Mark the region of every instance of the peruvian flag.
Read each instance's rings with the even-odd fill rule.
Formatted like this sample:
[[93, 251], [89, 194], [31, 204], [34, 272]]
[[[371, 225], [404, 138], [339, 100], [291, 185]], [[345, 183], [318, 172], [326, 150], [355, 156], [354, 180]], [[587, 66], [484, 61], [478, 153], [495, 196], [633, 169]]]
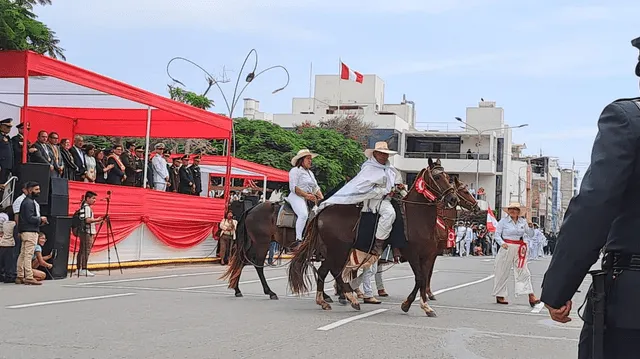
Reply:
[[342, 80], [349, 80], [354, 81], [358, 83], [363, 83], [364, 78], [362, 74], [358, 72], [352, 70], [345, 64], [341, 62], [341, 73], [340, 75]]
[[250, 179], [244, 179], [243, 183], [243, 187], [247, 187], [256, 188], [258, 187], [254, 181]]
[[487, 224], [486, 224], [488, 232], [495, 232], [497, 227], [498, 223], [491, 208], [489, 207], [488, 206], [487, 215]]

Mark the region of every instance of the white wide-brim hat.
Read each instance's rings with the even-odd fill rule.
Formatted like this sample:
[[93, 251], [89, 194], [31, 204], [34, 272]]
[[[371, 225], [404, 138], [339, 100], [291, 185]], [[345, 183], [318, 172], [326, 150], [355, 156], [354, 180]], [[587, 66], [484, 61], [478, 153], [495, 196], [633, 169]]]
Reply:
[[516, 208], [520, 210], [520, 214], [524, 214], [522, 213], [526, 212], [526, 207], [525, 207], [520, 203], [516, 202], [512, 202], [507, 206], [503, 207], [503, 211], [507, 213], [508, 213], [508, 209], [512, 208]]
[[294, 166], [295, 166], [298, 160], [307, 156], [312, 156], [310, 157], [314, 158], [318, 156], [318, 154], [312, 153], [310, 150], [306, 149], [302, 149], [298, 151], [298, 152], [291, 160], [291, 165]]
[[378, 152], [385, 153], [391, 155], [397, 154], [397, 152], [389, 149], [388, 146], [387, 142], [383, 141], [379, 141], [381, 142], [376, 142], [376, 143], [373, 149], [366, 149], [364, 153], [367, 158], [371, 158], [374, 152]]

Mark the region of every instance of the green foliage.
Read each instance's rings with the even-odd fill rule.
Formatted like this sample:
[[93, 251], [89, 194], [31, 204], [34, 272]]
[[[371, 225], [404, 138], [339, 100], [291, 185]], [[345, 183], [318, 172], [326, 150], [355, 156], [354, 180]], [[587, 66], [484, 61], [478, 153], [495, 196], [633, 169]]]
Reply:
[[46, 54], [54, 58], [66, 59], [63, 53], [64, 49], [59, 46], [59, 42], [54, 31], [38, 20], [36, 15], [32, 11], [34, 4], [46, 5], [51, 4], [51, 0], [0, 0], [0, 50], [31, 50], [40, 54]]
[[170, 98], [176, 101], [191, 105], [192, 106], [206, 110], [213, 106], [215, 102], [204, 95], [199, 95], [193, 92], [185, 90], [179, 87], [168, 85], [169, 90]]
[[235, 119], [236, 147], [236, 156], [246, 160], [285, 170], [291, 169], [290, 160], [298, 150], [305, 147], [305, 144], [295, 132], [285, 130], [281, 127], [265, 121], [255, 120], [250, 120], [243, 118]]

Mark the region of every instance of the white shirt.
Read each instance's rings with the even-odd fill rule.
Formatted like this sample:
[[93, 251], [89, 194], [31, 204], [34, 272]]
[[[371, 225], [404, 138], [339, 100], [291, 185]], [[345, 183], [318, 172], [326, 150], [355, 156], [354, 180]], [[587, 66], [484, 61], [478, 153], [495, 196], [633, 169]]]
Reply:
[[152, 162], [154, 181], [156, 183], [164, 183], [166, 178], [169, 177], [169, 171], [168, 173], [167, 163], [163, 156], [157, 154], [153, 157]]
[[472, 228], [471, 227], [467, 227], [466, 230], [465, 242], [469, 242], [473, 241], [474, 237], [474, 233]]
[[295, 193], [295, 187], [297, 187], [301, 190], [308, 193], [314, 194], [320, 189], [314, 175], [310, 170], [305, 169], [301, 167], [295, 167], [290, 170], [289, 175], [289, 188], [291, 193]]
[[14, 212], [14, 214], [18, 214], [20, 212], [20, 208], [22, 203], [26, 197], [27, 196], [23, 193], [18, 197], [17, 197], [12, 206], [12, 208]]
[[462, 240], [465, 236], [466, 234], [466, 230], [467, 230], [465, 226], [458, 226], [456, 229], [456, 237], [458, 241]]
[[495, 241], [500, 245], [504, 243], [503, 239], [515, 240], [519, 240], [526, 235], [529, 236], [533, 236], [533, 228], [529, 227], [526, 219], [519, 217], [517, 222], [515, 222], [508, 216], [499, 221], [496, 230], [494, 237]]

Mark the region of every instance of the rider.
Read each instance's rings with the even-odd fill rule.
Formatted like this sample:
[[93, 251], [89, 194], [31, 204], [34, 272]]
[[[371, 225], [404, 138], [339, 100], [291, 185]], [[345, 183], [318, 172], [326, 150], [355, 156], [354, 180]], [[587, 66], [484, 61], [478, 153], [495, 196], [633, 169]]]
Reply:
[[[366, 149], [365, 156], [369, 158], [361, 167], [360, 171], [356, 176], [337, 192], [322, 203], [321, 208], [330, 204], [356, 204], [364, 202], [362, 212], [378, 212], [379, 218], [375, 235], [374, 254], [380, 256], [383, 250], [384, 242], [389, 238], [396, 215], [390, 200], [394, 187], [403, 188], [401, 175], [388, 161], [389, 156], [398, 153], [389, 149], [386, 142], [382, 141], [376, 143], [373, 149]], [[399, 249], [394, 248], [394, 257], [399, 258]]]
[[318, 155], [311, 152], [307, 149], [301, 149], [291, 160], [292, 168], [289, 173], [289, 186], [290, 192], [287, 199], [297, 216], [296, 227], [296, 244], [302, 241], [303, 232], [309, 215], [308, 210], [307, 201], [316, 202], [323, 199], [323, 195], [313, 173], [310, 169], [312, 164], [312, 159]]

